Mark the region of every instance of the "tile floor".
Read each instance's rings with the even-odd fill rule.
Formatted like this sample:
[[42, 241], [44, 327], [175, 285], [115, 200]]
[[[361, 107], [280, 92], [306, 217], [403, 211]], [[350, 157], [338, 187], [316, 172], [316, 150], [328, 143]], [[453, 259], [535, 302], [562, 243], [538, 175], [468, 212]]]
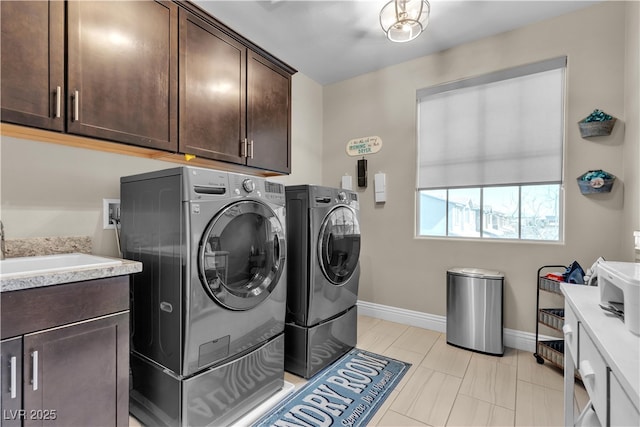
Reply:
[[[560, 370], [547, 364], [538, 365], [531, 353], [507, 347], [503, 357], [488, 356], [447, 345], [444, 333], [428, 330], [364, 316], [358, 316], [358, 348], [381, 354], [411, 363], [411, 367], [401, 382], [391, 394], [368, 425], [375, 426], [563, 426], [563, 376]], [[588, 400], [586, 392], [578, 380], [576, 388], [575, 411], [579, 412]], [[287, 372], [284, 379], [297, 385], [306, 381]], [[130, 426], [140, 426], [132, 416]]]

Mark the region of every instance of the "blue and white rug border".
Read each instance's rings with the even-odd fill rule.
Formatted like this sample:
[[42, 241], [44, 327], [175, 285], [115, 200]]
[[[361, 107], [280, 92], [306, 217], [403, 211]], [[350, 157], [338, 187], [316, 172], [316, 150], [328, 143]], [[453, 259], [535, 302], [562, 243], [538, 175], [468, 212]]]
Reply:
[[266, 413], [261, 416], [252, 423], [253, 426], [258, 426], [262, 423], [267, 420], [276, 412], [298, 397], [303, 395], [306, 391], [318, 386], [318, 384], [323, 382], [327, 370], [342, 363], [343, 361], [360, 353], [374, 357], [381, 357], [391, 362], [394, 362], [400, 365], [397, 372], [392, 379], [385, 384], [385, 390], [382, 396], [373, 402], [364, 416], [355, 423], [346, 425], [360, 425], [372, 419], [391, 393], [395, 387], [402, 379], [413, 364], [406, 362], [400, 360], [361, 349], [356, 347], [351, 350], [321, 371], [298, 388], [291, 392]]

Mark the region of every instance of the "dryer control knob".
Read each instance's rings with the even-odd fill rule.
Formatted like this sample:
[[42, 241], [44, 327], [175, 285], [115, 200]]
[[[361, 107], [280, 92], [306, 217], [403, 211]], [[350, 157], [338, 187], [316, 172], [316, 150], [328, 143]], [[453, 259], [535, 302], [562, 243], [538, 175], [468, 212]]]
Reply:
[[339, 192], [338, 194], [338, 198], [340, 202], [345, 202], [347, 198], [345, 193], [343, 192]]
[[253, 192], [255, 189], [255, 183], [250, 179], [245, 179], [244, 181], [243, 179], [242, 185], [245, 191], [246, 191], [249, 193]]

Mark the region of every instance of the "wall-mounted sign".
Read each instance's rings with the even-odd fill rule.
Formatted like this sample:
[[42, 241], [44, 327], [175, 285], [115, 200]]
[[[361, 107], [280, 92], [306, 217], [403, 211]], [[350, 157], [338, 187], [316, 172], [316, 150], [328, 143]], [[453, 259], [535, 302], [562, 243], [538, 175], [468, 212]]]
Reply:
[[370, 154], [374, 154], [381, 150], [382, 146], [382, 141], [380, 137], [376, 136], [371, 136], [367, 137], [353, 139], [348, 142], [346, 147], [346, 151], [349, 156], [358, 156]]

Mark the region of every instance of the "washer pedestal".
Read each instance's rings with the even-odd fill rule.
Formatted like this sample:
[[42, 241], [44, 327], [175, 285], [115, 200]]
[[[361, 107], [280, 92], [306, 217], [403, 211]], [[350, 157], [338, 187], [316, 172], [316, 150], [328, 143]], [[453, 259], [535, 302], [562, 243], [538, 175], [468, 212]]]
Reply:
[[306, 327], [291, 323], [285, 324], [285, 370], [307, 379], [311, 377], [356, 346], [357, 340], [357, 306], [354, 305], [346, 311], [331, 319], [311, 327]]
[[158, 365], [132, 352], [130, 362], [133, 369], [132, 388], [130, 392], [130, 413], [145, 425], [179, 427], [213, 425], [228, 425], [241, 418], [283, 388], [284, 382], [283, 369], [284, 333], [243, 356], [188, 377], [179, 377]]

